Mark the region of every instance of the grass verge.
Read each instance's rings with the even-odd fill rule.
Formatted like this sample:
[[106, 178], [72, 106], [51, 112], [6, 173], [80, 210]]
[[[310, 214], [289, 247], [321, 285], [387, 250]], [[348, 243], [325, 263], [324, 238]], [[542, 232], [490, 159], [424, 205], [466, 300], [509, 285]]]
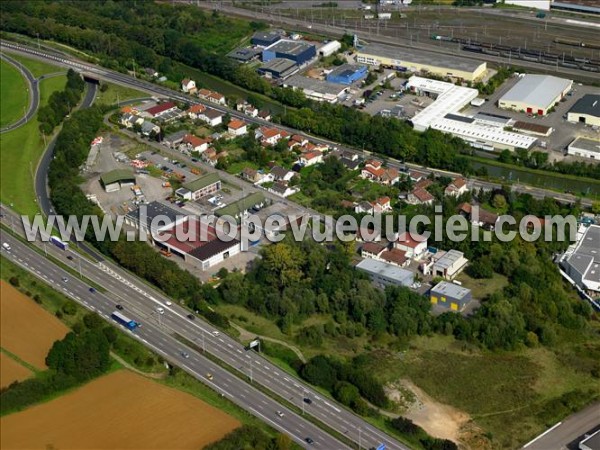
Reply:
[[28, 105], [28, 100], [29, 92], [27, 84], [24, 78], [17, 68], [2, 59], [0, 62], [0, 127], [4, 127], [13, 123], [20, 119], [25, 113]]

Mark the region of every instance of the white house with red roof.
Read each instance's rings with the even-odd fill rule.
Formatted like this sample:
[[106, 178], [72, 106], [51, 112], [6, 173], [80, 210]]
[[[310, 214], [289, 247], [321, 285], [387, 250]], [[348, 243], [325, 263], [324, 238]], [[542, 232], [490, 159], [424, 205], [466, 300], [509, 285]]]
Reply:
[[361, 172], [361, 178], [366, 179], [386, 185], [391, 185], [396, 184], [399, 180], [399, 171], [394, 168], [384, 168], [381, 162], [376, 160], [367, 160]]
[[203, 139], [191, 134], [186, 134], [182, 141], [182, 146], [184, 146], [187, 151], [190, 152], [196, 151], [201, 153], [207, 150], [210, 143], [210, 141], [206, 139]]
[[466, 192], [467, 192], [467, 180], [462, 177], [456, 177], [445, 189], [444, 194], [451, 196], [458, 197]]
[[177, 105], [173, 102], [169, 101], [149, 108], [144, 111], [147, 115], [149, 115], [153, 118], [158, 118], [164, 115], [177, 110]]
[[188, 117], [194, 120], [198, 119], [201, 114], [206, 111], [206, 106], [205, 106], [201, 104], [194, 104], [196, 105], [191, 105], [186, 111], [186, 115], [187, 113]]
[[394, 242], [393, 245], [394, 248], [406, 252], [406, 258], [414, 258], [419, 256], [423, 254], [427, 251], [427, 240], [424, 236], [414, 233], [406, 232], [402, 232]]
[[203, 99], [212, 103], [220, 105], [226, 105], [226, 101], [224, 96], [217, 92], [206, 89], [199, 89], [198, 94], [199, 98]]
[[323, 162], [323, 153], [317, 150], [313, 150], [311, 151], [307, 151], [302, 153], [299, 157], [298, 161], [301, 165], [306, 166], [311, 166]]
[[186, 78], [181, 81], [181, 87], [183, 92], [186, 93], [193, 94], [197, 92], [197, 89], [195, 81], [187, 78]]
[[234, 136], [241, 136], [246, 134], [247, 132], [247, 125], [244, 121], [236, 119], [233, 119], [229, 122], [228, 127], [228, 133]]
[[198, 115], [198, 119], [203, 121], [213, 127], [221, 124], [224, 114], [214, 109], [210, 108], [205, 108], [207, 109]]
[[424, 188], [416, 188], [408, 194], [406, 201], [408, 204], [417, 205], [430, 205], [434, 203], [435, 197]]
[[262, 126], [257, 129], [255, 133], [255, 138], [261, 141], [262, 145], [275, 145], [282, 139], [288, 137], [288, 133], [283, 130], [266, 126]]

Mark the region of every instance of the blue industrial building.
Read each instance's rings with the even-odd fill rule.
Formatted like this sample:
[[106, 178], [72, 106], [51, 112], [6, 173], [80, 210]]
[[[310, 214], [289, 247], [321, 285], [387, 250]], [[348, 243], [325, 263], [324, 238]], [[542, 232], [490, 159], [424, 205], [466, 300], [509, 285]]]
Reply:
[[254, 34], [251, 39], [251, 44], [264, 47], [267, 47], [273, 44], [282, 39], [282, 32], [275, 30], [276, 31], [270, 30], [272, 31], [259, 31]]
[[268, 62], [276, 58], [282, 58], [294, 61], [296, 64], [301, 65], [316, 57], [316, 49], [315, 45], [303, 41], [285, 40], [279, 40], [278, 42], [264, 49], [262, 57], [263, 57], [263, 62]]
[[338, 84], [349, 85], [353, 83], [366, 77], [368, 73], [368, 69], [367, 66], [361, 65], [344, 64], [344, 65], [338, 67], [328, 74], [326, 78], [327, 81]]

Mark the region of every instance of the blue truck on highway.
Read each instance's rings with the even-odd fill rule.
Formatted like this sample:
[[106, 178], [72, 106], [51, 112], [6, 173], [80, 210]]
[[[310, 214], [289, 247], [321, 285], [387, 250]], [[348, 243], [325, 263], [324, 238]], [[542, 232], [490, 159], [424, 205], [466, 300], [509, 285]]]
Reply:
[[130, 319], [120, 312], [118, 311], [114, 311], [111, 315], [112, 318], [117, 322], [124, 326], [130, 330], [135, 330], [139, 325], [138, 323], [131, 319]]
[[51, 236], [50, 238], [50, 242], [59, 248], [63, 250], [66, 250], [68, 246], [68, 243], [62, 241], [62, 240], [55, 236]]

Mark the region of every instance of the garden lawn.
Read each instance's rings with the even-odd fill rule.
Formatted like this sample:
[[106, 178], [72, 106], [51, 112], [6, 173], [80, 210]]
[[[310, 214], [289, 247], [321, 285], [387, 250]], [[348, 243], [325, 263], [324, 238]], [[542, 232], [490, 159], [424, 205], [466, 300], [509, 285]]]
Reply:
[[[34, 187], [34, 175], [39, 160], [44, 150], [44, 141], [40, 133], [36, 114], [28, 123], [10, 132], [0, 135], [0, 198], [3, 203], [12, 204], [14, 209], [21, 214], [33, 215], [39, 212]], [[40, 84], [40, 106], [46, 105], [52, 92], [64, 89], [66, 82], [66, 75], [42, 80]]]
[[97, 104], [113, 105], [117, 103], [135, 99], [152, 97], [149, 93], [111, 83], [105, 83], [108, 89], [102, 93], [102, 89], [97, 93], [96, 100]]
[[9, 125], [17, 121], [24, 115], [28, 105], [28, 94], [29, 96], [28, 86], [24, 78], [21, 74], [18, 69], [8, 62], [1, 60], [0, 63], [0, 128]]

